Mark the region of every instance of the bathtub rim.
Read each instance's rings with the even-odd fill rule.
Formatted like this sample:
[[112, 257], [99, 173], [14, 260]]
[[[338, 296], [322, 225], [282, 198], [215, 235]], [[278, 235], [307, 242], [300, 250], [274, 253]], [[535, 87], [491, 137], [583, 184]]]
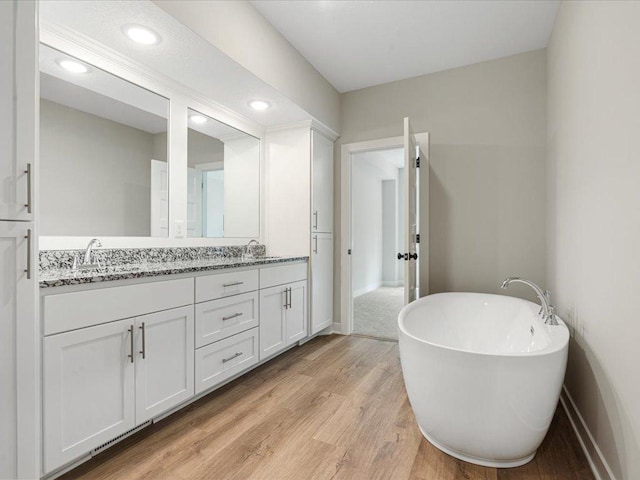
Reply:
[[[538, 327], [545, 328], [549, 334], [551, 341], [550, 345], [542, 349], [531, 352], [512, 352], [498, 353], [469, 350], [443, 345], [421, 338], [409, 333], [404, 323], [407, 316], [410, 312], [419, 307], [422, 302], [426, 302], [429, 298], [437, 296], [449, 296], [453, 294], [459, 294], [488, 297], [509, 298], [532, 305], [539, 309], [539, 305], [524, 299], [507, 295], [501, 295], [485, 293], [469, 292], [444, 292], [424, 296], [404, 306], [398, 315], [397, 326], [400, 334], [399, 341], [402, 334], [416, 341], [430, 346], [447, 350], [463, 354], [500, 358], [507, 357], [528, 357], [552, 355], [561, 351], [567, 348], [570, 338], [570, 333], [567, 325], [561, 318], [555, 315], [558, 325], [546, 325], [538, 318], [535, 319], [537, 323]], [[563, 339], [558, 338], [558, 332], [552, 333], [554, 329], [562, 329], [564, 332]]]

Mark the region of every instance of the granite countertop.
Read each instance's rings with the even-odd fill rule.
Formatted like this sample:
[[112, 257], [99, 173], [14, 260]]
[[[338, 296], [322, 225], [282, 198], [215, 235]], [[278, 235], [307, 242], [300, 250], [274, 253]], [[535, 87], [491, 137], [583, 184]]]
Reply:
[[99, 269], [81, 270], [71, 270], [67, 265], [60, 268], [49, 268], [40, 272], [39, 281], [40, 288], [54, 287], [149, 277], [198, 272], [244, 267], [304, 261], [308, 260], [308, 256], [288, 257], [264, 257], [258, 256], [253, 258], [243, 257], [231, 257], [192, 259], [160, 262], [129, 263], [118, 265], [109, 265]]

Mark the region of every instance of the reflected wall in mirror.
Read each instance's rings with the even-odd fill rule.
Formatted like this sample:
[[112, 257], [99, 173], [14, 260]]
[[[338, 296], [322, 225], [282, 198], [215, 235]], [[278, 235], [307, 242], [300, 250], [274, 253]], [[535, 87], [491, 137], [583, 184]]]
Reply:
[[259, 236], [260, 210], [260, 148], [258, 139], [200, 113], [189, 109], [188, 149], [187, 230], [189, 237], [225, 237], [246, 238]]
[[168, 210], [167, 125], [169, 101], [163, 97], [45, 45], [40, 45], [40, 234], [47, 236], [168, 236]]

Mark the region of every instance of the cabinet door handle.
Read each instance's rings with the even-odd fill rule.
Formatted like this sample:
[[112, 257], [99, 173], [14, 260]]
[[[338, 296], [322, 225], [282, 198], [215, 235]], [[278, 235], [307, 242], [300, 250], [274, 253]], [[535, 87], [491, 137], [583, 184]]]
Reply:
[[316, 231], [318, 228], [318, 212], [316, 209], [313, 214], [314, 218], [314, 223], [313, 227]]
[[32, 213], [32, 167], [31, 163], [27, 163], [27, 168], [24, 172], [27, 176], [27, 202], [24, 206], [27, 208], [27, 213]]
[[288, 309], [288, 288], [285, 288], [284, 293], [285, 300], [284, 301], [284, 308], [287, 309]]
[[230, 357], [222, 359], [222, 363], [226, 363], [242, 355], [244, 353], [240, 352], [236, 352], [235, 354]]
[[130, 334], [130, 353], [128, 356], [130, 359], [131, 363], [134, 363], [134, 327], [132, 324], [131, 326], [128, 330]]
[[223, 321], [229, 320], [243, 315], [244, 314], [240, 312], [222, 318]]
[[223, 283], [223, 287], [227, 287], [241, 285], [245, 283], [242, 281], [237, 281], [239, 282], [235, 282], [224, 284]]
[[292, 294], [292, 290], [290, 286], [288, 289], [288, 308], [290, 309], [292, 306], [291, 302]]
[[143, 321], [142, 324], [139, 328], [141, 329], [142, 337], [142, 350], [139, 352], [142, 354], [142, 358], [145, 359], [146, 357], [146, 351], [145, 328], [145, 324]]
[[23, 271], [27, 274], [26, 276], [28, 280], [31, 279], [32, 263], [32, 230], [28, 228], [27, 233], [28, 234], [24, 237], [27, 241], [27, 268]]
[[314, 249], [313, 251], [316, 255], [318, 252], [318, 237], [316, 234], [314, 237]]

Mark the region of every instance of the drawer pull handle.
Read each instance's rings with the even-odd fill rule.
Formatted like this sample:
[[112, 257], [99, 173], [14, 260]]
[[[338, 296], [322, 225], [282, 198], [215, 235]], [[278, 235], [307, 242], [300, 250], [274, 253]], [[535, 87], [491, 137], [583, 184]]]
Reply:
[[27, 266], [24, 271], [27, 275], [27, 279], [30, 280], [32, 275], [31, 276], [32, 268], [32, 230], [28, 228], [25, 238], [27, 241]]
[[235, 286], [244, 284], [244, 282], [242, 281], [237, 281], [239, 282], [235, 282], [224, 284], [223, 285], [224, 288], [232, 286]]
[[243, 313], [236, 313], [222, 318], [223, 321], [229, 320], [243, 315]]
[[224, 363], [226, 363], [242, 355], [244, 353], [240, 352], [236, 352], [235, 354], [230, 357], [226, 358], [221, 361]]
[[132, 324], [131, 326], [128, 330], [128, 331], [130, 335], [130, 352], [131, 352], [128, 356], [131, 360], [130, 359], [131, 363], [134, 363], [134, 327]]
[[146, 357], [146, 350], [145, 331], [145, 324], [143, 321], [142, 324], [139, 328], [141, 329], [142, 337], [142, 350], [139, 352], [142, 354], [142, 358], [145, 359]]
[[24, 205], [27, 209], [27, 213], [32, 213], [32, 167], [31, 163], [27, 163], [26, 169], [24, 172], [27, 176], [27, 203]]

